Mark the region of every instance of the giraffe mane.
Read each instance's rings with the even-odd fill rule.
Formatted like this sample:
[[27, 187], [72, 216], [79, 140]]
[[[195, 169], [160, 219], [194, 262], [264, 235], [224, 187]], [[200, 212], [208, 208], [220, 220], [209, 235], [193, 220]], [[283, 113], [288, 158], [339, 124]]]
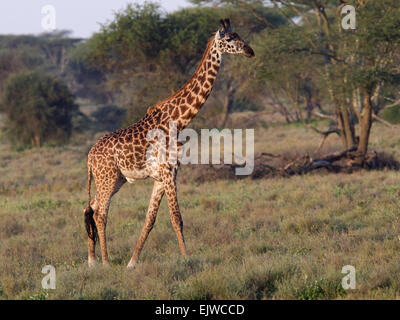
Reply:
[[149, 115], [160, 108], [164, 103], [174, 98], [179, 94], [184, 91], [191, 82], [195, 76], [196, 76], [203, 64], [204, 60], [206, 60], [212, 45], [215, 38], [215, 32], [213, 35], [208, 41], [205, 51], [199, 64], [192, 76], [181, 88], [172, 95], [167, 98], [162, 100], [158, 102], [154, 105], [149, 107], [146, 114]]

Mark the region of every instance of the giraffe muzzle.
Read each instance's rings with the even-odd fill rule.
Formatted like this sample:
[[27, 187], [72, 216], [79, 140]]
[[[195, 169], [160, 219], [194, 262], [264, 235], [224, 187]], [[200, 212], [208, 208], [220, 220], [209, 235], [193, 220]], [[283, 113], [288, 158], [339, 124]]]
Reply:
[[250, 58], [255, 56], [255, 54], [252, 48], [251, 47], [246, 45], [243, 49], [244, 50], [244, 54], [245, 56]]

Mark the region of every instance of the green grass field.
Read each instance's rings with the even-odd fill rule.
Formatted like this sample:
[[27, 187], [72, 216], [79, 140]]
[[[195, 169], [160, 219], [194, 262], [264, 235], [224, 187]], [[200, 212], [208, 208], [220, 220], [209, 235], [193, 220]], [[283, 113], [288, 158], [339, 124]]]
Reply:
[[[397, 299], [400, 292], [400, 171], [366, 171], [350, 174], [330, 174], [318, 172], [305, 176], [254, 180], [250, 178], [235, 180], [221, 179], [199, 183], [194, 177], [194, 168], [186, 165], [178, 175], [178, 192], [184, 223], [184, 232], [189, 256], [186, 260], [180, 257], [177, 241], [171, 225], [165, 198], [162, 203], [155, 226], [143, 250], [140, 263], [134, 270], [125, 270], [143, 224], [153, 181], [147, 180], [125, 185], [112, 201], [107, 228], [108, 244], [111, 267], [106, 269], [99, 265], [93, 269], [87, 268], [87, 243], [82, 210], [87, 201], [86, 188], [86, 156], [90, 147], [101, 134], [76, 134], [68, 146], [16, 151], [4, 141], [0, 146], [0, 299]], [[297, 153], [314, 150], [318, 144], [318, 136], [300, 126], [274, 124], [255, 129], [256, 152]], [[370, 148], [400, 158], [400, 130], [374, 124]], [[49, 264], [56, 267], [57, 286], [55, 290], [41, 289], [42, 267]], [[341, 287], [342, 269], [347, 264], [356, 268], [356, 290], [346, 290]], [[338, 138], [330, 137], [323, 151], [340, 149]]]

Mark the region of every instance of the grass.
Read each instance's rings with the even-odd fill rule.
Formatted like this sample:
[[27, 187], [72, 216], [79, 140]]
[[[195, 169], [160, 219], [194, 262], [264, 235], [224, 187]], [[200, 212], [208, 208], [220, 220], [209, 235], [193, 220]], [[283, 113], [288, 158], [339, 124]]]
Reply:
[[[83, 208], [86, 202], [86, 154], [97, 136], [76, 135], [69, 146], [15, 151], [6, 142], [0, 145], [0, 299], [270, 299], [398, 299], [400, 286], [400, 267], [398, 255], [400, 248], [399, 197], [400, 173], [395, 171], [366, 171], [353, 174], [327, 174], [317, 173], [289, 178], [220, 180], [197, 182], [190, 179], [192, 167], [184, 167], [178, 175], [178, 189], [189, 258], [180, 257], [177, 241], [171, 225], [165, 198], [162, 203], [155, 226], [144, 248], [140, 262], [134, 270], [125, 270], [144, 221], [152, 186], [151, 180], [140, 181], [124, 186], [112, 201], [107, 228], [110, 269], [99, 266], [93, 269], [87, 267], [87, 241], [83, 220]], [[257, 128], [255, 150], [275, 153], [312, 151], [318, 144], [318, 137], [300, 126], [268, 126], [268, 128]], [[399, 160], [399, 133], [374, 123], [371, 148], [392, 154]], [[49, 264], [56, 267], [57, 285], [55, 290], [41, 289], [42, 267]], [[345, 291], [341, 286], [343, 265], [352, 265], [356, 268], [357, 289]], [[338, 141], [330, 137], [325, 145], [326, 150], [340, 149]]]

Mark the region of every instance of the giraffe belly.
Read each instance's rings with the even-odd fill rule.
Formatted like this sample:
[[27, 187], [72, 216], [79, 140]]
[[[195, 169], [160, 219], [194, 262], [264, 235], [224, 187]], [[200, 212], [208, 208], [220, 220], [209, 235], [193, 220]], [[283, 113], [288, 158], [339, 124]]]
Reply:
[[133, 183], [136, 180], [146, 179], [149, 176], [145, 170], [121, 170], [121, 172], [126, 179], [129, 183]]
[[126, 179], [129, 183], [132, 183], [136, 180], [134, 179], [125, 177]]
[[142, 180], [150, 177], [154, 179], [159, 180], [160, 178], [159, 173], [157, 169], [159, 169], [151, 166], [145, 168], [136, 170], [135, 169], [131, 170], [132, 169], [126, 170], [121, 170], [121, 172], [126, 179], [129, 183], [133, 183], [136, 180]]

